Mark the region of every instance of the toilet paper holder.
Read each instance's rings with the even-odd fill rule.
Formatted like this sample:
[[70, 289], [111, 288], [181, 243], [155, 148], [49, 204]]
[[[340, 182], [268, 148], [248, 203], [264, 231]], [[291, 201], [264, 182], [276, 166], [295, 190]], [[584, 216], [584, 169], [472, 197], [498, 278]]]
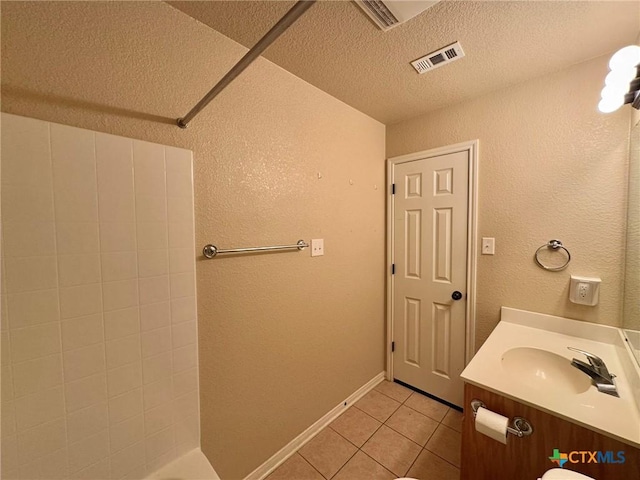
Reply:
[[[511, 422], [512, 426], [507, 426], [508, 433], [512, 434], [520, 438], [531, 435], [533, 432], [533, 427], [525, 418], [521, 417], [514, 417]], [[475, 399], [471, 401], [471, 408], [473, 413], [474, 419], [480, 407], [487, 408], [485, 404], [479, 400]]]

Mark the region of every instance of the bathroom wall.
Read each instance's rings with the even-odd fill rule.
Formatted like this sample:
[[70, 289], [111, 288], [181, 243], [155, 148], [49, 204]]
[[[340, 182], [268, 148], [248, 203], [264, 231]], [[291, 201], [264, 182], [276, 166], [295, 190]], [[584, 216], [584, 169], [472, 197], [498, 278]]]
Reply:
[[98, 479], [141, 478], [199, 444], [199, 432], [192, 167], [190, 151], [2, 113], [2, 359], [2, 479]]
[[[480, 255], [478, 259], [477, 288], [476, 346], [480, 346], [498, 322], [500, 305], [616, 326], [621, 322], [620, 313], [622, 304], [630, 109], [626, 107], [613, 114], [603, 115], [596, 109], [610, 54], [569, 67], [561, 71], [387, 127], [387, 153], [389, 157], [479, 138], [479, 201], [478, 236], [496, 237], [496, 256]], [[572, 253], [572, 260], [567, 269], [560, 272], [547, 272], [535, 265], [533, 258], [534, 251], [551, 239], [560, 239]], [[574, 305], [568, 299], [570, 274], [601, 277], [600, 304], [595, 307]]]
[[626, 247], [625, 277], [623, 307], [623, 327], [640, 331], [640, 111], [633, 109], [630, 131], [629, 166], [628, 201]]
[[246, 49], [162, 2], [9, 2], [2, 5], [2, 111], [190, 149], [194, 155], [196, 248], [212, 242], [221, 248], [285, 243], [324, 237], [325, 256], [311, 258], [308, 251], [197, 260], [202, 448], [222, 478], [241, 479], [320, 417], [384, 369], [384, 163], [385, 127], [262, 58], [253, 64], [184, 130], [175, 127], [175, 118], [185, 114], [244, 53]]

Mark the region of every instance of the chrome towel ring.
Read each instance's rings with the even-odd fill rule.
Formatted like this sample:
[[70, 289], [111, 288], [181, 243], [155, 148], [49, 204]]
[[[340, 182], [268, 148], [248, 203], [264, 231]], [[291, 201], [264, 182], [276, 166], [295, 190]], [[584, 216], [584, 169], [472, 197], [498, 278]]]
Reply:
[[[560, 240], [550, 240], [549, 242], [543, 245], [537, 249], [534, 255], [535, 262], [542, 268], [549, 271], [561, 271], [567, 267], [571, 260], [571, 255], [567, 248], [564, 246]], [[539, 253], [546, 248], [553, 250], [563, 250], [566, 252], [567, 258], [566, 262], [560, 266], [554, 267], [548, 266], [543, 264], [539, 258]]]

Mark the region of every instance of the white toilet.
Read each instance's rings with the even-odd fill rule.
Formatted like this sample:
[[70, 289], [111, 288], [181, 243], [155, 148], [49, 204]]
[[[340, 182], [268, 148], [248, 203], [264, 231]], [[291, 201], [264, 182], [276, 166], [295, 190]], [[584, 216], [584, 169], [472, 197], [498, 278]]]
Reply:
[[541, 480], [596, 480], [591, 477], [573, 471], [560, 468], [555, 468], [547, 471], [541, 478]]
[[[540, 480], [596, 480], [591, 477], [569, 470], [558, 468], [554, 468], [544, 473]], [[417, 479], [406, 477], [402, 477], [395, 480], [415, 480]]]

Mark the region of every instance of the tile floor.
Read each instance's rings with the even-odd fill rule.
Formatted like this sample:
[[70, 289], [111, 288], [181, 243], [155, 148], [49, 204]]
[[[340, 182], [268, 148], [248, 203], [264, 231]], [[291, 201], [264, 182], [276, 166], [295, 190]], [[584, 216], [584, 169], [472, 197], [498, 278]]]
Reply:
[[345, 412], [267, 477], [267, 480], [389, 480], [406, 476], [422, 480], [460, 480], [460, 454], [462, 414], [438, 402], [395, 383], [384, 381]]

